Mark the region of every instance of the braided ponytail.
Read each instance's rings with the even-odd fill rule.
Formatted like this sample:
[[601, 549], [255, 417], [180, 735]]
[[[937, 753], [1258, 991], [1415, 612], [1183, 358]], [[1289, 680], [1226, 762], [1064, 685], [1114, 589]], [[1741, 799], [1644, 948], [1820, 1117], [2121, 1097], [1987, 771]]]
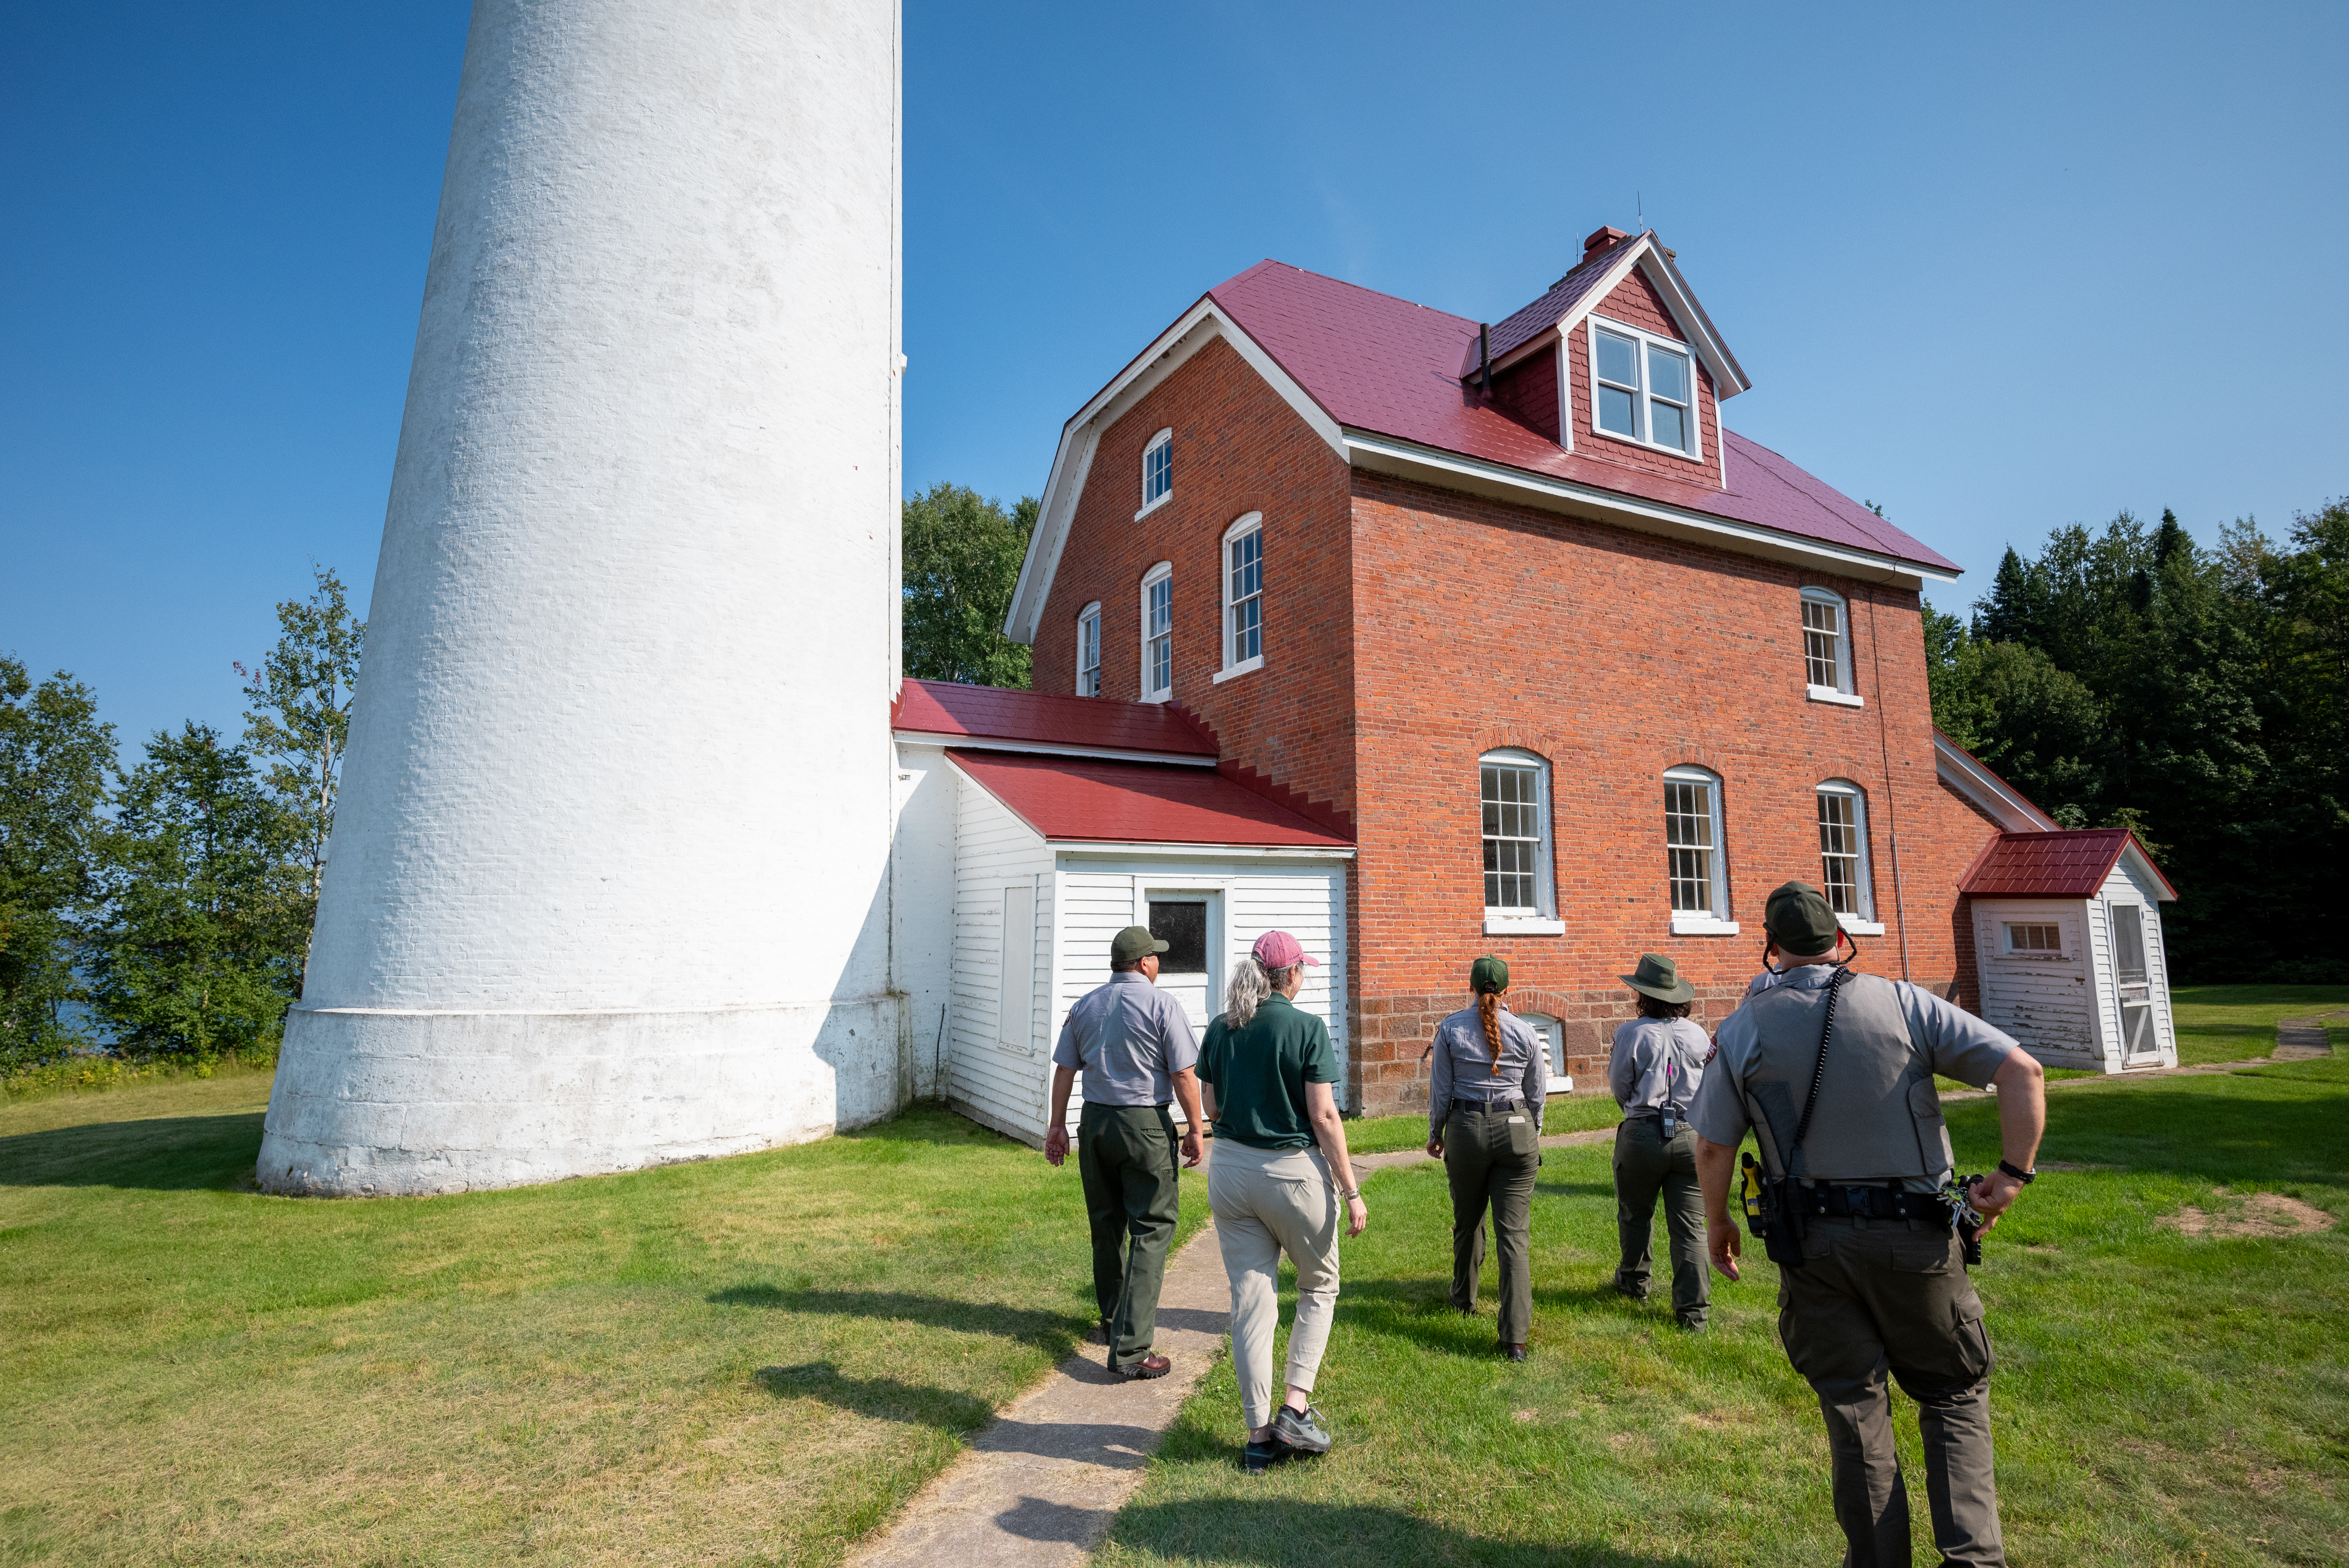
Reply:
[[1497, 1068], [1503, 1049], [1503, 1037], [1498, 1017], [1499, 1003], [1497, 992], [1487, 990], [1479, 994], [1477, 1006], [1484, 1032], [1487, 1041], [1493, 1064]]

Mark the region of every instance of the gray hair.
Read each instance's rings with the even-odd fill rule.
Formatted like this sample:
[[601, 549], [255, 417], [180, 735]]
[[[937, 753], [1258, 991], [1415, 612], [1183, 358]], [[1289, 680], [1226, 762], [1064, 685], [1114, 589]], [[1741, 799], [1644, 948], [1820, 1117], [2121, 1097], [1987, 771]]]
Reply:
[[1268, 970], [1252, 954], [1238, 959], [1226, 989], [1226, 1016], [1231, 1028], [1237, 1029], [1247, 1027], [1263, 1000], [1285, 985], [1298, 965]]

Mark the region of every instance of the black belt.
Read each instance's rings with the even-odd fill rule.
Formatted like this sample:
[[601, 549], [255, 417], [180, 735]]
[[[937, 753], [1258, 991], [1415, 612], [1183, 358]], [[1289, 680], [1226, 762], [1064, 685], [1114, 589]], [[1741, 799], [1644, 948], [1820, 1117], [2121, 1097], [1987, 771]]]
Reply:
[[1525, 1105], [1521, 1099], [1513, 1099], [1492, 1101], [1454, 1097], [1449, 1101], [1452, 1109], [1467, 1109], [1484, 1112], [1503, 1111], [1524, 1111]]
[[1824, 1185], [1798, 1189], [1797, 1204], [1803, 1212], [1827, 1216], [1929, 1221], [1946, 1225], [1951, 1222], [1951, 1209], [1937, 1193], [1917, 1192], [1881, 1185], [1863, 1184]]

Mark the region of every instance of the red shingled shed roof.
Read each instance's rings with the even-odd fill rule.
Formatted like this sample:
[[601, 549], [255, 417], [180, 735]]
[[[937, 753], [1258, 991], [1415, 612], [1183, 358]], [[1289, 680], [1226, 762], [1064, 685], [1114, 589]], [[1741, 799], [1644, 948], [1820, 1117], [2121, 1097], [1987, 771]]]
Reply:
[[1209, 295], [1337, 424], [1804, 538], [1955, 573], [1956, 564], [1768, 449], [1725, 429], [1726, 486], [1674, 480], [1582, 451], [1569, 453], [1463, 386], [1459, 371], [1477, 335], [1475, 322], [1268, 259], [1214, 288]]
[[2004, 832], [1988, 843], [1961, 880], [1960, 891], [1970, 895], [2061, 899], [2095, 897], [2125, 851], [2134, 849], [2167, 899], [2176, 899], [2176, 891], [2129, 831], [2118, 829], [2042, 832]]
[[1077, 758], [1039, 756], [954, 748], [947, 753], [962, 771], [1047, 840], [1126, 843], [1213, 844], [1266, 848], [1350, 849], [1348, 841], [1212, 770], [1193, 767]]
[[1154, 753], [1214, 759], [1217, 748], [1167, 706], [906, 678], [892, 711], [893, 727], [901, 732], [1109, 751]]

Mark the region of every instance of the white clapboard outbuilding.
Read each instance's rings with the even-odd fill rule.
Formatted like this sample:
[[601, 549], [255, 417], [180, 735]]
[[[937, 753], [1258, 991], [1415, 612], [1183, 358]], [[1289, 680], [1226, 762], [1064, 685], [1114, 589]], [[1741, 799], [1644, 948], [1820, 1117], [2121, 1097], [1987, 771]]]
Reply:
[[2178, 894], [2132, 833], [2116, 829], [2064, 831], [2006, 831], [1987, 844], [1960, 883], [1971, 912], [1983, 1017], [2014, 1037], [2044, 1065], [2114, 1072], [2177, 1065], [2178, 1059], [2159, 908]]
[[1215, 741], [1169, 706], [908, 680], [894, 712], [899, 790], [895, 894], [896, 943], [916, 1057], [915, 1076], [974, 1120], [1037, 1144], [1049, 1124], [1050, 1054], [1071, 1004], [1110, 977], [1110, 944], [1122, 927], [1141, 923], [1169, 943], [1157, 983], [1178, 995], [1202, 1035], [1221, 997], [1231, 966], [1266, 930], [1288, 930], [1317, 958], [1297, 1003], [1329, 1024], [1343, 1069], [1346, 1059], [1346, 876], [1354, 850], [1337, 824], [1309, 819], [1293, 801], [1218, 769]]

